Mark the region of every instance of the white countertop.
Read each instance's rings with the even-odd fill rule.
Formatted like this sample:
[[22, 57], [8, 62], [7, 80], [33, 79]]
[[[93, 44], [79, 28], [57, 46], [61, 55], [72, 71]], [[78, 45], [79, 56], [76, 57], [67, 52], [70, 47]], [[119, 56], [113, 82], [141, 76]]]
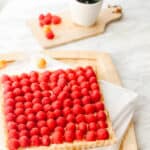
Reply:
[[[149, 95], [150, 87], [150, 1], [134, 0], [127, 1], [125, 0], [104, 0], [104, 7], [108, 4], [117, 4], [123, 6], [124, 15], [122, 20], [109, 25], [105, 33], [99, 36], [65, 45], [54, 49], [70, 50], [94, 50], [105, 51], [111, 53], [113, 60], [116, 65], [120, 75], [123, 81], [124, 86], [137, 92], [141, 95], [137, 104], [137, 108], [134, 119], [135, 121], [136, 132], [138, 140], [139, 149], [144, 150], [150, 150], [150, 116], [149, 112], [150, 108], [150, 93]], [[30, 31], [25, 24], [26, 19], [39, 15], [40, 13], [49, 11], [56, 12], [62, 11], [64, 9], [68, 6], [68, 0], [45, 0], [12, 0], [2, 9], [0, 16], [0, 53], [14, 52], [14, 50], [21, 51], [26, 51], [32, 54], [34, 52], [38, 51], [42, 49], [35, 39], [33, 37]]]

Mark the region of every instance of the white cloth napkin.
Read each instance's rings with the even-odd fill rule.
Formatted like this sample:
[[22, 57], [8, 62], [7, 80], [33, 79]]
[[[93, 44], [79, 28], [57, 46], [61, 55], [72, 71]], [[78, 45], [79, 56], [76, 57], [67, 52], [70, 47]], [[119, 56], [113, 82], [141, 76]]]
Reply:
[[[126, 89], [112, 84], [105, 81], [100, 81], [101, 88], [103, 92], [105, 100], [106, 106], [110, 114], [112, 122], [113, 122], [113, 127], [115, 131], [117, 139], [117, 143], [115, 145], [101, 148], [95, 148], [95, 150], [118, 150], [123, 136], [133, 116], [134, 110], [135, 110], [134, 105], [135, 101], [137, 97], [137, 94]], [[24, 72], [28, 72], [32, 70], [44, 71], [42, 70], [44, 69], [39, 69], [36, 64], [38, 59], [42, 57], [46, 59], [47, 63], [47, 68], [45, 68], [50, 70], [61, 69], [65, 69], [71, 66], [69, 66], [65, 64], [55, 60], [46, 55], [42, 53], [38, 53], [31, 56], [24, 54], [24, 59], [16, 61], [16, 62], [11, 64], [7, 67], [5, 69], [1, 70], [0, 75], [5, 73], [10, 74], [15, 74]]]

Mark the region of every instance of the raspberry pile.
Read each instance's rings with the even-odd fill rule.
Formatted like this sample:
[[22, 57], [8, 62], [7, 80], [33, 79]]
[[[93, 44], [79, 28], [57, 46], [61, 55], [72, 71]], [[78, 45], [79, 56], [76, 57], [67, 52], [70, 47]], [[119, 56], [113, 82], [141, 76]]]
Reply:
[[79, 67], [75, 69], [60, 70], [52, 71], [54, 72], [47, 71], [40, 73], [33, 71], [29, 73], [23, 73], [20, 75], [12, 75], [14, 76], [3, 75], [1, 79], [3, 89], [4, 105], [4, 110], [6, 122], [8, 133], [8, 146], [10, 150], [16, 150], [20, 147], [41, 146], [48, 146], [51, 144], [56, 144], [66, 142], [70, 142], [83, 140], [87, 141], [104, 140], [109, 138], [109, 134], [107, 130], [108, 127], [107, 122], [107, 118], [103, 101], [96, 75], [91, 66], [85, 67]]
[[61, 18], [60, 17], [56, 15], [52, 15], [51, 13], [47, 13], [46, 15], [42, 14], [40, 14], [39, 19], [39, 25], [42, 27], [47, 38], [48, 39], [52, 39], [56, 36], [55, 35], [52, 30], [50, 26], [52, 24], [57, 25], [61, 23]]

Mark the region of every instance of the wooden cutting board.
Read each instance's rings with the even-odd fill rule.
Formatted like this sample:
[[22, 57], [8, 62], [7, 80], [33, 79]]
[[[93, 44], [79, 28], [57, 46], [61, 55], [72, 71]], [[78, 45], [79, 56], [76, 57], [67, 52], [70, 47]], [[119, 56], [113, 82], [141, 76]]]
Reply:
[[[94, 67], [98, 75], [99, 79], [105, 80], [113, 83], [118, 85], [122, 85], [122, 84], [116, 69], [113, 63], [110, 55], [106, 53], [103, 53], [92, 51], [54, 51], [46, 51], [47, 54], [56, 59], [60, 61], [64, 62], [73, 66], [77, 66], [82, 65], [82, 66], [91, 65]], [[122, 143], [120, 149], [121, 150], [137, 150], [136, 135], [135, 137], [134, 125], [132, 121], [122, 141]]]
[[116, 7], [108, 7], [110, 8], [106, 8], [101, 11], [99, 18], [96, 23], [96, 24], [91, 27], [85, 27], [79, 26], [73, 23], [72, 23], [71, 19], [70, 14], [69, 12], [66, 12], [58, 14], [62, 19], [62, 23], [58, 25], [51, 25], [51, 27], [55, 34], [55, 38], [52, 40], [48, 40], [45, 35], [43, 30], [39, 25], [38, 18], [34, 18], [27, 21], [27, 23], [33, 34], [38, 41], [41, 45], [42, 47], [46, 49], [47, 48], [55, 47], [60, 45], [69, 43], [75, 41], [79, 40], [93, 36], [100, 34], [101, 34], [105, 31], [106, 25], [121, 18], [122, 14], [122, 12], [114, 12], [116, 9]]

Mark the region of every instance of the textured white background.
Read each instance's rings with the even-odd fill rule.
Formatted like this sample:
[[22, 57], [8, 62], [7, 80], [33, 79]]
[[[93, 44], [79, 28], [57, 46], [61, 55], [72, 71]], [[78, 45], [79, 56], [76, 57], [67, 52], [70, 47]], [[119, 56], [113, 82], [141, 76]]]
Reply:
[[[54, 49], [81, 50], [93, 50], [106, 51], [112, 54], [113, 60], [116, 65], [121, 77], [123, 81], [124, 86], [137, 92], [140, 94], [139, 100], [137, 104], [136, 112], [134, 118], [139, 147], [140, 150], [150, 150], [150, 112], [149, 114], [150, 106], [150, 41], [150, 1], [148, 0], [144, 1], [140, 0], [104, 0], [104, 7], [108, 4], [118, 4], [122, 6], [124, 11], [124, 16], [122, 20], [113, 24], [109, 25], [106, 31], [103, 35], [84, 40], [56, 48]], [[67, 8], [69, 0], [11, 0], [5, 6], [2, 10], [0, 14], [0, 53], [13, 52], [14, 50], [21, 51], [26, 51], [31, 54], [37, 51], [42, 49], [35, 39], [32, 36], [30, 30], [26, 27], [25, 22], [30, 17], [39, 15], [41, 12], [45, 12], [49, 11], [54, 12], [59, 12]]]

